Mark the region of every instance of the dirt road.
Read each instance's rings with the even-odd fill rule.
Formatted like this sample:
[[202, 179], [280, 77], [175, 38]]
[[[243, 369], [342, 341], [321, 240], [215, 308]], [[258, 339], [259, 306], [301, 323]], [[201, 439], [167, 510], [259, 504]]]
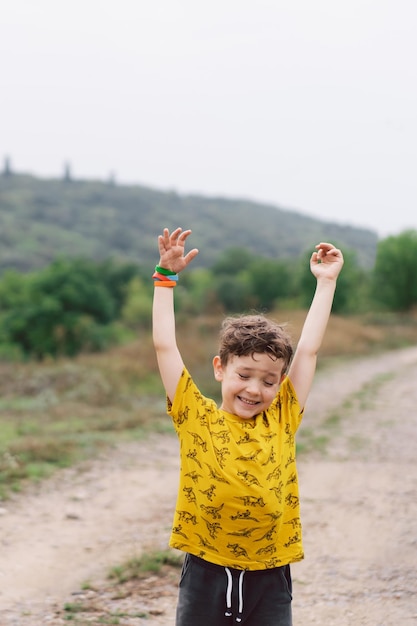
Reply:
[[[302, 427], [313, 437], [325, 431], [332, 436], [325, 449], [313, 445], [313, 451], [300, 457], [299, 466], [306, 559], [292, 567], [294, 583], [294, 626], [317, 624], [329, 626], [408, 626], [417, 623], [417, 347], [339, 365], [317, 375]], [[58, 626], [66, 623], [62, 606], [78, 595], [85, 581], [103, 580], [111, 567], [151, 546], [166, 547], [175, 499], [178, 466], [176, 437], [158, 435], [145, 442], [131, 443], [117, 448], [106, 457], [61, 473], [30, 492], [0, 505], [0, 626]], [[176, 585], [167, 583], [163, 592], [155, 582], [155, 594], [134, 595], [118, 603], [120, 607], [129, 603], [131, 617], [120, 618], [120, 625], [174, 625]]]

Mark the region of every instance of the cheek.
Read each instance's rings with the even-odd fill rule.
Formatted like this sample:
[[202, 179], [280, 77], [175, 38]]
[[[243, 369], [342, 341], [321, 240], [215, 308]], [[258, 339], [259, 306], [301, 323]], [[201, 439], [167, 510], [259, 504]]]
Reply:
[[223, 390], [229, 393], [236, 394], [241, 392], [244, 387], [244, 383], [239, 379], [232, 378], [234, 379], [229, 378], [229, 379], [223, 381]]
[[229, 380], [228, 382], [227, 380], [226, 386], [229, 390], [234, 391], [241, 390], [243, 386], [242, 383], [242, 381], [238, 380]]
[[271, 403], [273, 399], [274, 399], [278, 392], [278, 388], [272, 387], [274, 388], [266, 388], [263, 395], [264, 395], [264, 398], [269, 400]]

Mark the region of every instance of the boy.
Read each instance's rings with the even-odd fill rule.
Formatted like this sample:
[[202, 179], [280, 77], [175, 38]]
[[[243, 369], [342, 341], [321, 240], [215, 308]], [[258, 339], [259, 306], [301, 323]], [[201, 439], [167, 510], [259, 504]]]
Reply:
[[198, 254], [197, 248], [185, 254], [185, 242], [192, 231], [178, 228], [171, 233], [166, 228], [158, 239], [160, 259], [154, 275], [153, 338], [160, 372], [168, 400], [168, 412], [172, 417], [180, 442], [181, 463], [179, 488], [170, 545], [186, 553], [180, 582], [176, 626], [220, 626], [237, 623], [253, 626], [292, 626], [290, 563], [303, 559], [295, 451], [295, 436], [315, 373], [317, 356], [330, 315], [337, 278], [343, 264], [342, 252], [329, 243], [318, 244], [310, 259], [311, 270], [317, 281], [316, 291], [294, 355], [290, 339], [282, 327], [259, 314], [225, 319], [222, 329], [219, 354], [213, 358], [214, 377], [221, 383], [221, 407], [201, 394], [185, 367], [176, 342], [173, 290], [179, 274]]

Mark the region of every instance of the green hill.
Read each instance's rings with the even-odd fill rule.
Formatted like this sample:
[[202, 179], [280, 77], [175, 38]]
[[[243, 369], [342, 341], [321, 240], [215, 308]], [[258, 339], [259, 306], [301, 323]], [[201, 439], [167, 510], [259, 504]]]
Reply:
[[110, 257], [116, 259], [138, 263], [150, 272], [157, 258], [157, 236], [163, 227], [173, 228], [179, 226], [193, 229], [192, 245], [201, 249], [195, 266], [210, 266], [217, 258], [219, 253], [230, 247], [243, 247], [255, 254], [273, 258], [285, 258], [298, 256], [320, 240], [329, 241], [356, 251], [360, 262], [365, 267], [372, 267], [378, 240], [376, 232], [313, 219], [298, 212], [242, 199], [229, 199], [178, 194], [140, 186], [125, 186], [102, 182], [85, 180], [42, 179], [28, 175], [4, 174], [0, 176], [0, 273], [9, 268], [27, 271], [45, 266], [58, 256], [79, 256], [99, 260]]

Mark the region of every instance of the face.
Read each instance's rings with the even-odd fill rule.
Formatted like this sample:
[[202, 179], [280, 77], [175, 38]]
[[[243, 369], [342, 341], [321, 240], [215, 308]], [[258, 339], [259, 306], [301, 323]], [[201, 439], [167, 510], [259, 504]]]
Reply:
[[279, 386], [284, 376], [282, 372], [283, 366], [283, 360], [273, 360], [266, 354], [260, 352], [253, 355], [241, 356], [232, 356], [224, 368], [221, 364], [219, 356], [214, 357], [213, 362], [215, 379], [222, 383], [222, 402], [221, 409], [244, 419], [249, 419], [268, 408], [278, 392]]

